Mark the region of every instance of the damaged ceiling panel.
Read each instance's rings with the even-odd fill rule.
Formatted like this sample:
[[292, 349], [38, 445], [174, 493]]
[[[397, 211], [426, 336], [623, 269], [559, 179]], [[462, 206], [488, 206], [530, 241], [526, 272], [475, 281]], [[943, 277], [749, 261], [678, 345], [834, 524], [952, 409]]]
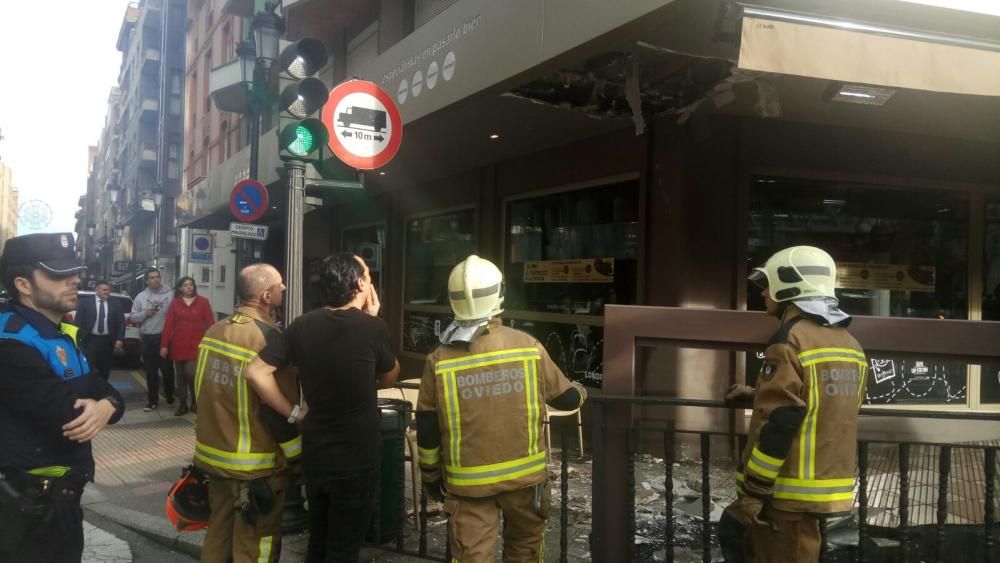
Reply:
[[[510, 94], [562, 108], [584, 112], [589, 116], [614, 118], [643, 116], [650, 117], [670, 113], [682, 113], [715, 92], [717, 87], [730, 81], [734, 68], [733, 62], [719, 59], [690, 57], [640, 42], [634, 52], [605, 52], [585, 60], [578, 67], [561, 69], [513, 90]], [[641, 99], [641, 111], [635, 111], [633, 106]]]

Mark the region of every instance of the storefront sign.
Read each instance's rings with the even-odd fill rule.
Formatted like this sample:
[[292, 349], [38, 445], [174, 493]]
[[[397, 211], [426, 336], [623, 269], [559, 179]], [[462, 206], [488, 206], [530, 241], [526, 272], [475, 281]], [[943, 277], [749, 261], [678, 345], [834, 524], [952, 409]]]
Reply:
[[528, 261], [524, 263], [524, 275], [523, 282], [528, 283], [612, 283], [614, 279], [614, 257], [598, 259], [557, 260], [551, 261]]
[[883, 264], [849, 263], [837, 263], [837, 282], [836, 287], [843, 289], [880, 289], [931, 292], [935, 291], [935, 279], [936, 271], [934, 266], [915, 266]]

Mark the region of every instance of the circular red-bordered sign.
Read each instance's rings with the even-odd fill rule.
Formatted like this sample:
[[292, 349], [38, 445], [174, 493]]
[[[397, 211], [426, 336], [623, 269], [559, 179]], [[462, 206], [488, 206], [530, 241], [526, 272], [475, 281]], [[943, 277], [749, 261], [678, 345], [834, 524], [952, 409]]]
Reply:
[[230, 203], [230, 209], [233, 217], [242, 222], [252, 222], [258, 220], [266, 213], [269, 203], [268, 190], [258, 181], [247, 179], [236, 184], [231, 192]]
[[323, 110], [322, 120], [330, 133], [329, 148], [340, 160], [351, 167], [364, 170], [374, 169], [385, 165], [395, 156], [401, 144], [402, 134], [402, 123], [398, 108], [386, 92], [371, 82], [359, 80], [350, 80], [339, 85], [332, 90]]

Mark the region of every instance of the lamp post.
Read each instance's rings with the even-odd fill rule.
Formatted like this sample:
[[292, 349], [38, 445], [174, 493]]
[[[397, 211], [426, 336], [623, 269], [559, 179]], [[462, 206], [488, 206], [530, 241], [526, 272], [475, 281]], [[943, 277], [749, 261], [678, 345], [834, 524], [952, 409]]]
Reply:
[[116, 204], [121, 189], [120, 185], [116, 182], [112, 182], [107, 185], [107, 190], [109, 198], [110, 203]]
[[[279, 57], [279, 41], [285, 30], [284, 18], [274, 13], [275, 4], [267, 3], [264, 10], [255, 14], [251, 23], [255, 61], [251, 68], [248, 59], [250, 55], [247, 42], [242, 42], [241, 67], [243, 81], [247, 83], [247, 77], [252, 76], [248, 91], [249, 118], [251, 119], [250, 178], [257, 181], [258, 173], [260, 130], [260, 115], [268, 104], [270, 71], [273, 64]], [[291, 485], [286, 492], [282, 513], [282, 530], [286, 532], [304, 530], [308, 523], [308, 514], [304, 507], [304, 499], [300, 485]], [[290, 313], [299, 314], [290, 295], [286, 295], [286, 323], [291, 321]], [[293, 262], [288, 254], [286, 258], [286, 279], [293, 275], [289, 268]], [[244, 246], [244, 252], [237, 252], [238, 268], [242, 267], [240, 258], [243, 253], [250, 250]], [[293, 199], [293, 190], [289, 190], [289, 205]], [[291, 241], [293, 236], [290, 231], [287, 239]], [[285, 252], [293, 252], [290, 245]], [[300, 246], [293, 250], [301, 253]], [[293, 282], [286, 280], [289, 288]], [[245, 243], [256, 244], [253, 240]], [[301, 256], [299, 262], [301, 267]]]
[[153, 197], [154, 199], [154, 227], [153, 266], [159, 269], [160, 236], [161, 238], [160, 225], [160, 216], [162, 209], [163, 198], [164, 196], [162, 191], [154, 191]]

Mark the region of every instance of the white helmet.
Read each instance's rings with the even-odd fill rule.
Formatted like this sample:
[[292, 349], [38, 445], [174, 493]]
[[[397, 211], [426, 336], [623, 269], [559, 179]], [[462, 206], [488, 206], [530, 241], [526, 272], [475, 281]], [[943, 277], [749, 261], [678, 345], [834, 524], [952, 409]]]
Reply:
[[829, 254], [818, 248], [810, 246], [797, 246], [784, 249], [771, 256], [763, 267], [755, 268], [747, 279], [762, 288], [769, 288], [771, 299], [777, 302], [790, 301], [803, 298], [820, 297], [836, 298], [834, 291], [836, 276], [836, 264]]
[[502, 312], [503, 292], [503, 276], [495, 264], [471, 254], [467, 259], [455, 266], [449, 276], [448, 285], [450, 304], [456, 320], [478, 320], [496, 316]]

